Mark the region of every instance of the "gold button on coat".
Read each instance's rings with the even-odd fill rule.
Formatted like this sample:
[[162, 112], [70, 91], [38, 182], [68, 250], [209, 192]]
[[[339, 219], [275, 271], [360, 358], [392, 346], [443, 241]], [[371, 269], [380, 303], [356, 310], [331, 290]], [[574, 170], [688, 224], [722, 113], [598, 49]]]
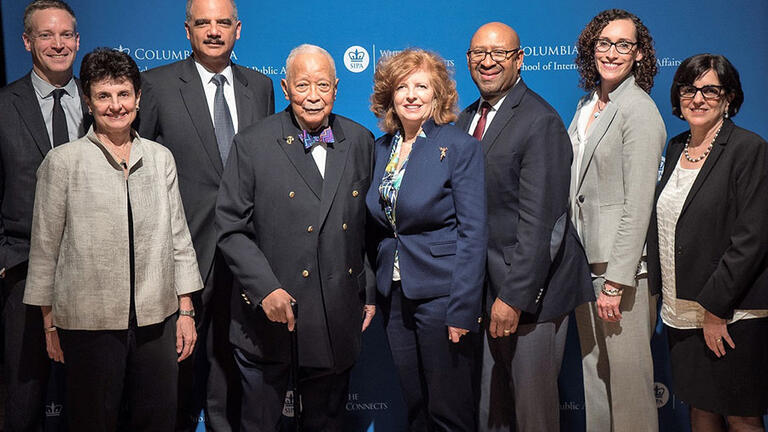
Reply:
[[312, 227], [311, 225], [307, 227], [307, 232], [309, 232], [309, 233], [313, 232], [314, 228], [313, 230], [313, 225]]
[[290, 191], [288, 195], [289, 195], [289, 198], [293, 198], [295, 197], [295, 193], [294, 191]]
[[352, 192], [352, 196], [355, 197], [357, 197], [359, 194], [358, 190], [353, 190]]
[[345, 230], [349, 229], [348, 228], [348, 225], [345, 223], [342, 224], [342, 229]]
[[302, 276], [305, 278], [309, 277], [309, 271], [305, 269], [305, 270], [302, 271]]
[[353, 270], [354, 269], [350, 268], [349, 267], [348, 272], [351, 276], [353, 274]]

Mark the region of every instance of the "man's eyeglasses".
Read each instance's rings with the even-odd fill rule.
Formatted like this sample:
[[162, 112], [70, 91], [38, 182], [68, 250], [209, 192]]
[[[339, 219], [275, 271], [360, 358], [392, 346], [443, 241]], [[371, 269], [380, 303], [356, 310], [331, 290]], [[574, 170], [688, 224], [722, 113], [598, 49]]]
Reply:
[[629, 54], [632, 50], [637, 44], [637, 42], [632, 42], [621, 40], [617, 42], [613, 42], [607, 39], [598, 39], [595, 43], [595, 50], [598, 52], [608, 52], [612, 46], [615, 47], [616, 51], [620, 54]]
[[477, 63], [483, 62], [489, 54], [494, 62], [501, 62], [505, 61], [510, 58], [510, 55], [519, 51], [521, 48], [514, 48], [516, 49], [508, 50], [496, 49], [489, 51], [482, 50], [478, 49], [472, 50], [468, 50], [466, 54], [471, 61]]

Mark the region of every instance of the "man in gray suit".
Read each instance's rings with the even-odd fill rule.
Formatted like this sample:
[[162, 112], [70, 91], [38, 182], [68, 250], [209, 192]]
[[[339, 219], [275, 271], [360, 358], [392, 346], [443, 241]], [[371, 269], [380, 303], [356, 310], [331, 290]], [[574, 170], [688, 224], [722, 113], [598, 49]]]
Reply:
[[192, 47], [193, 57], [151, 70], [143, 74], [142, 95], [139, 129], [140, 135], [165, 145], [172, 151], [177, 165], [180, 191], [205, 288], [195, 300], [195, 312], [199, 340], [193, 363], [188, 361], [180, 365], [179, 381], [179, 414], [177, 430], [194, 430], [200, 410], [204, 408], [207, 429], [215, 431], [239, 430], [239, 385], [228, 337], [231, 275], [218, 252], [213, 224], [216, 195], [234, 134], [274, 111], [274, 93], [271, 80], [258, 72], [234, 64], [229, 60], [236, 41], [239, 37], [242, 25], [238, 19], [236, 7], [233, 0], [187, 0], [185, 31]]
[[23, 41], [32, 58], [32, 72], [0, 90], [0, 264], [2, 314], [4, 337], [4, 377], [7, 388], [7, 398], [5, 402], [5, 431], [40, 431], [43, 427], [45, 394], [49, 373], [49, 364], [39, 308], [23, 305], [22, 300], [26, 278], [37, 169], [50, 148], [84, 136], [89, 120], [78, 81], [73, 77], [73, 66], [79, 46], [75, 15], [70, 6], [59, 0], [34, 0], [25, 9]]
[[570, 177], [571, 147], [564, 125], [555, 110], [525, 84], [519, 74], [524, 56], [517, 33], [507, 25], [496, 22], [481, 26], [471, 39], [467, 57], [470, 73], [482, 97], [461, 113], [457, 125], [481, 140], [486, 159], [486, 187], [488, 199], [489, 242], [487, 251], [486, 326], [482, 367], [479, 431], [559, 431], [559, 401], [557, 381], [564, 350], [568, 324], [568, 315], [576, 306], [594, 299], [585, 256], [568, 216], [568, 190]]

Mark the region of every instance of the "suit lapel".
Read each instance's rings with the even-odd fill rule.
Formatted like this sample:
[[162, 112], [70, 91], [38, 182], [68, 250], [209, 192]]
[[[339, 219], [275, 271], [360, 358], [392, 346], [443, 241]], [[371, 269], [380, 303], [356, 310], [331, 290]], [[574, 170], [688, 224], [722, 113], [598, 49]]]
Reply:
[[289, 111], [286, 111], [281, 114], [282, 118], [282, 137], [277, 137], [278, 143], [286, 154], [296, 170], [319, 200], [321, 199], [324, 187], [322, 178], [310, 153], [306, 152], [301, 141], [298, 137], [298, 129], [291, 120], [291, 115]]
[[30, 74], [23, 82], [23, 87], [14, 92], [16, 96], [14, 103], [26, 128], [34, 140], [36, 145], [44, 156], [51, 148], [51, 143], [36, 94], [32, 85]]
[[487, 155], [495, 144], [501, 131], [505, 129], [507, 125], [514, 116], [517, 108], [523, 96], [527, 90], [527, 87], [521, 79], [509, 92], [493, 118], [484, 135], [482, 141], [484, 152]]
[[468, 129], [475, 114], [477, 110], [480, 100], [478, 99], [465, 109], [460, 115], [457, 121], [456, 125], [465, 132], [469, 133]]
[[592, 129], [585, 143], [581, 144], [585, 146], [579, 173], [579, 178], [577, 186], [578, 191], [586, 175], [587, 168], [591, 162], [594, 153], [615, 117], [618, 111], [615, 103], [609, 102], [597, 120], [596, 118], [592, 125]]
[[[346, 166], [350, 142], [345, 140], [344, 132], [339, 123], [335, 120], [335, 116], [331, 113], [330, 123], [333, 133], [335, 141], [332, 148], [328, 148], [326, 155], [326, 162], [321, 201], [319, 224], [322, 227], [333, 202]], [[364, 194], [368, 191], [361, 191]]]
[[244, 129], [246, 126], [255, 122], [253, 109], [252, 96], [250, 89], [248, 87], [248, 81], [245, 75], [240, 71], [238, 66], [232, 64], [232, 68], [234, 80], [234, 90], [236, 102], [236, 108], [238, 120], [238, 125], [239, 131]]
[[704, 162], [687, 196], [680, 213], [681, 218], [698, 192], [701, 188], [706, 179], [716, 165], [720, 157], [724, 151], [729, 137], [733, 129], [733, 124], [729, 119], [725, 121], [711, 151]]
[[193, 58], [189, 57], [182, 65], [182, 70], [180, 71], [179, 78], [182, 82], [180, 88], [180, 92], [185, 106], [187, 110], [205, 151], [216, 171], [220, 177], [223, 169], [223, 163], [219, 152], [213, 125], [206, 97], [204, 91], [202, 82], [195, 67]]

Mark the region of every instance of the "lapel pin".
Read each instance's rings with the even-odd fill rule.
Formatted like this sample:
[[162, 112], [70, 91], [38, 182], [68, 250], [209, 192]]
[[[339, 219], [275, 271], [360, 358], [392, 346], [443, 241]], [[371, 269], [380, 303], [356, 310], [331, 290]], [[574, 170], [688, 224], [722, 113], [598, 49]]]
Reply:
[[445, 159], [447, 151], [447, 147], [439, 147], [440, 151], [440, 161], [442, 161]]
[[294, 137], [293, 136], [289, 136], [285, 138], [286, 143], [289, 145], [293, 143], [294, 139]]

